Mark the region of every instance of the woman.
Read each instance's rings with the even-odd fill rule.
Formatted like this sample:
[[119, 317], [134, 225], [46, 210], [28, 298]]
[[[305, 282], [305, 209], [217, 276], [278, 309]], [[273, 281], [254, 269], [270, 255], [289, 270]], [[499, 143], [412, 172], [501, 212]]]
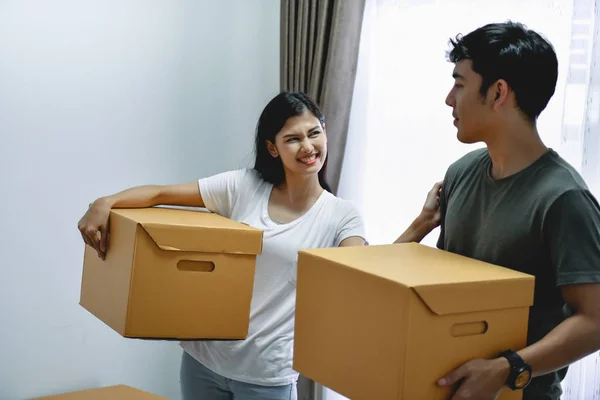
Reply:
[[[297, 374], [292, 369], [292, 359], [297, 253], [300, 249], [326, 247], [366, 245], [363, 223], [358, 212], [350, 203], [331, 194], [325, 179], [327, 140], [324, 117], [316, 104], [303, 93], [284, 92], [272, 99], [263, 111], [257, 124], [255, 146], [256, 158], [254, 168], [230, 171], [189, 183], [166, 186], [139, 186], [95, 201], [78, 224], [84, 241], [98, 251], [99, 256], [104, 258], [107, 248], [108, 219], [111, 208], [129, 208], [162, 205], [197, 206], [263, 230], [263, 252], [257, 258], [248, 338], [240, 341], [195, 341], [180, 343], [184, 350], [181, 369], [181, 387], [184, 400], [199, 399], [221, 400], [232, 399], [295, 399]], [[437, 211], [439, 185], [431, 191], [421, 214], [397, 242], [419, 241], [437, 225], [439, 218]]]

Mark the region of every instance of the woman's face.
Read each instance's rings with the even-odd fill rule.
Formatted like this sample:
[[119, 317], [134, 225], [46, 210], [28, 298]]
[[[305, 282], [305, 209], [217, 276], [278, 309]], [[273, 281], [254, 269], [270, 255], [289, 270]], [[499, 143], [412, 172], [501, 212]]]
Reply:
[[299, 116], [289, 118], [275, 137], [275, 144], [267, 140], [267, 144], [270, 154], [274, 157], [280, 157], [282, 161], [286, 175], [290, 174], [297, 175], [308, 175], [317, 174], [323, 166], [327, 155], [327, 139], [325, 129], [319, 120], [312, 113], [308, 111]]

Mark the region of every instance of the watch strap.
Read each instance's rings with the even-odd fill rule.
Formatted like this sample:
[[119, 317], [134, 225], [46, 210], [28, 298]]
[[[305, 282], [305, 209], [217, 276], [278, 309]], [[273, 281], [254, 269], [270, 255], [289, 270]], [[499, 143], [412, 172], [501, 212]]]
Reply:
[[513, 390], [517, 390], [516, 382], [518, 377], [521, 372], [526, 371], [531, 371], [530, 366], [515, 352], [511, 350], [506, 350], [499, 355], [505, 358], [509, 361], [510, 369], [509, 375], [505, 384]]

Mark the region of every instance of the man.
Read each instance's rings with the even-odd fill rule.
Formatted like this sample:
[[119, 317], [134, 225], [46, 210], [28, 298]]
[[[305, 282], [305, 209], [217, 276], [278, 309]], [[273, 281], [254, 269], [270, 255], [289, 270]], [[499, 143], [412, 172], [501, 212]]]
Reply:
[[526, 348], [514, 349], [491, 360], [473, 360], [450, 372], [437, 383], [443, 386], [458, 385], [452, 399], [495, 399], [505, 385], [516, 391], [524, 388], [524, 400], [559, 399], [562, 391], [560, 382], [566, 374], [568, 365], [600, 349], [600, 207], [579, 174], [553, 150], [546, 147], [538, 134], [535, 122], [555, 92], [558, 61], [552, 46], [538, 34], [517, 23], [489, 24], [451, 42], [450, 61], [455, 64], [453, 75], [455, 83], [446, 100], [452, 111], [459, 141], [466, 143], [484, 142], [488, 147], [473, 151], [451, 165], [446, 174], [440, 196], [441, 228], [438, 248], [534, 275], [536, 279], [534, 304], [530, 311], [528, 343]]

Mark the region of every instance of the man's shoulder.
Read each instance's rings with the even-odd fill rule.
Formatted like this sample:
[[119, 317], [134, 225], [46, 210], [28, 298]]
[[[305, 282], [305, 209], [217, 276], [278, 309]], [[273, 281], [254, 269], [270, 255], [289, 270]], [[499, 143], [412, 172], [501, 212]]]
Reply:
[[455, 168], [453, 169], [467, 167], [477, 163], [481, 160], [489, 156], [487, 148], [478, 148], [467, 153], [451, 164], [450, 168]]
[[536, 193], [536, 197], [543, 199], [550, 205], [559, 198], [568, 193], [589, 191], [588, 187], [579, 172], [571, 165], [554, 151], [550, 150], [537, 168], [531, 171], [531, 175], [536, 179], [530, 183], [529, 188], [531, 192]]
[[470, 151], [457, 160], [450, 164], [447, 170], [445, 181], [452, 181], [459, 178], [461, 176], [466, 172], [471, 171], [483, 161], [488, 158], [489, 158], [489, 154], [486, 148], [481, 148]]
[[588, 188], [583, 178], [577, 170], [571, 164], [561, 157], [558, 153], [553, 150], [549, 150], [546, 161], [543, 165], [543, 170], [545, 174], [553, 178], [551, 181], [560, 186], [565, 190], [576, 190], [580, 189], [587, 190]]

